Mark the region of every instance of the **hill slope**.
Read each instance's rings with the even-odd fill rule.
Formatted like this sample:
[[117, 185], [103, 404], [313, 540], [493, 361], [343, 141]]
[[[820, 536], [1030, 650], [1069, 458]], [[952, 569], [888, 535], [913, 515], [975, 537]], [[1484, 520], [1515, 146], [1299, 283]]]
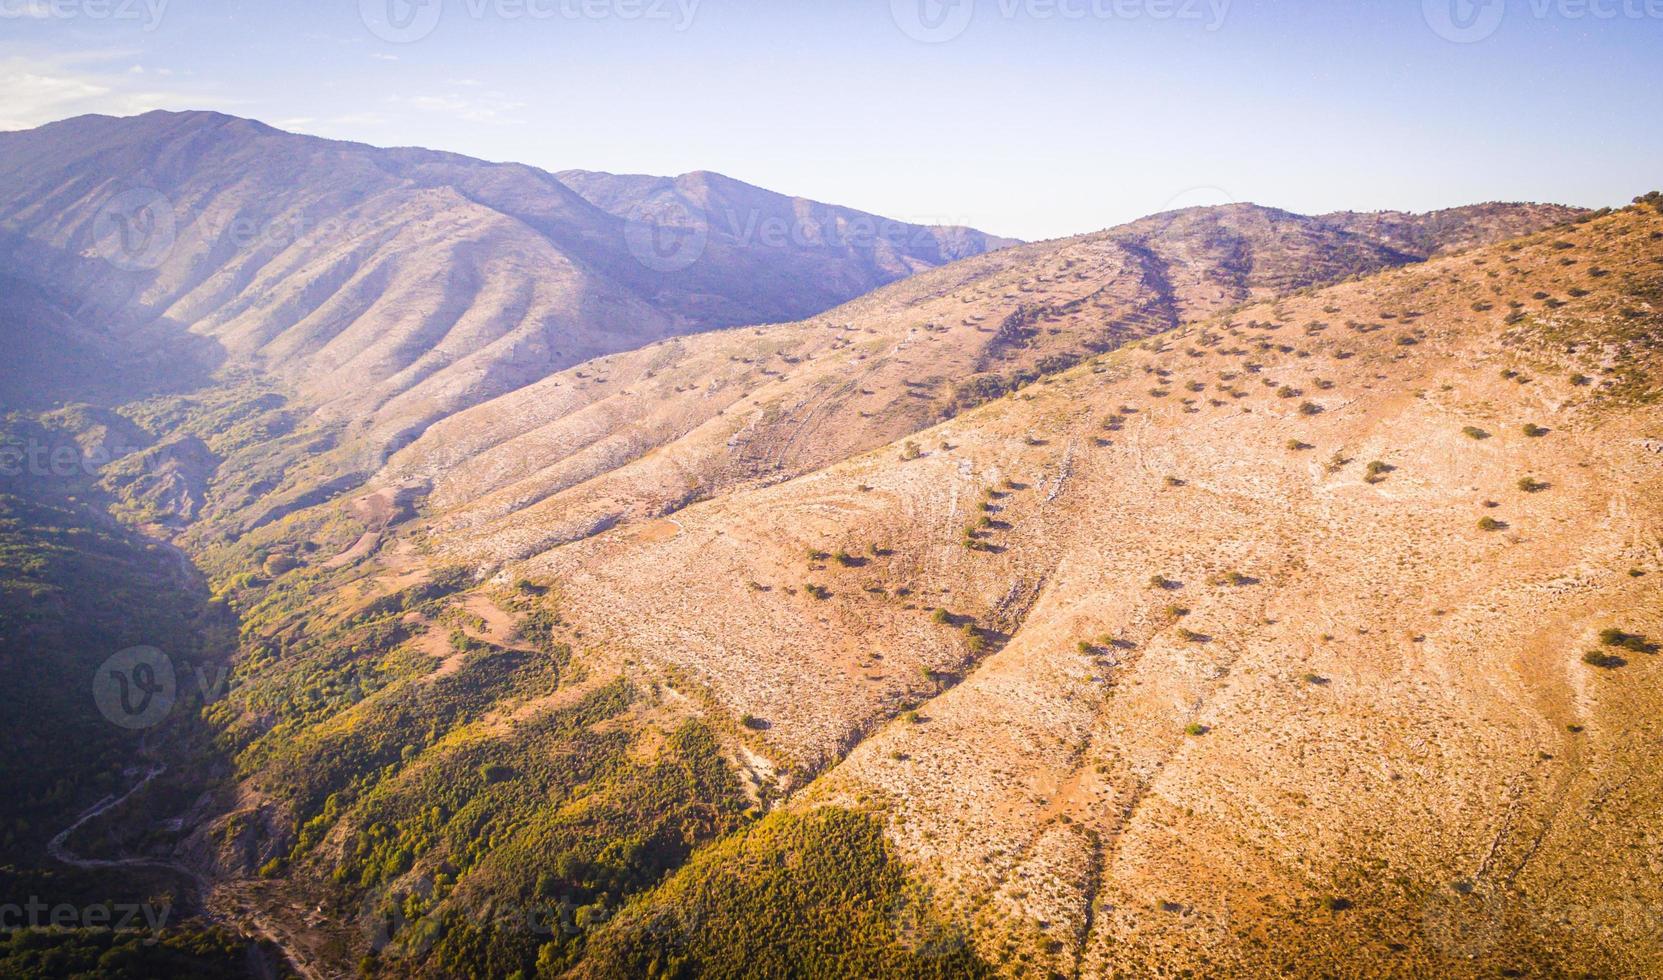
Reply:
[[[1647, 753], [1657, 731], [1663, 500], [1663, 218], [1634, 209], [1606, 219], [1235, 312], [1105, 357], [919, 435], [921, 458], [891, 446], [794, 481], [689, 507], [665, 533], [615, 532], [540, 557], [528, 573], [559, 585], [564, 617], [600, 645], [698, 680], [726, 710], [764, 719], [766, 751], [814, 770], [860, 744], [791, 804], [871, 808], [989, 963], [1088, 975], [1265, 975], [1285, 968], [1333, 974], [1655, 974], [1663, 962], [1650, 910], [1663, 896], [1643, 857], [1659, 834], [1663, 775]], [[651, 902], [615, 921], [617, 949], [653, 940], [630, 930], [658, 915]]]
[[[719, 275], [752, 283], [761, 302], [750, 322], [775, 322], [801, 319], [901, 278], [961, 259], [1020, 243], [968, 228], [911, 224], [851, 209], [778, 194], [709, 171], [672, 178], [574, 171], [559, 172], [556, 176], [589, 202], [628, 221], [657, 216], [668, 223], [684, 222], [701, 240], [722, 250], [722, 261], [733, 263]], [[704, 279], [716, 273], [716, 263], [701, 262], [688, 268], [689, 275]]]
[[[623, 519], [658, 515], [745, 483], [776, 482], [899, 438], [1091, 355], [1249, 299], [1417, 261], [1432, 251], [1400, 251], [1317, 219], [1249, 205], [1169, 213], [1092, 235], [1008, 249], [910, 278], [805, 322], [682, 338], [582, 365], [445, 421], [392, 460], [375, 484], [385, 488], [420, 488], [458, 552], [481, 563], [525, 557]], [[1571, 217], [1571, 209], [1523, 205], [1486, 205], [1399, 221], [1457, 236], [1506, 237], [1520, 227], [1534, 229]]]
[[[660, 520], [607, 521], [516, 554], [464, 524], [386, 525], [396, 499], [363, 498], [353, 516], [310, 510], [206, 558], [258, 650], [220, 714], [244, 780], [235, 826], [266, 828], [221, 873], [279, 860], [270, 905], [318, 897], [344, 922], [384, 922], [395, 973], [543, 964], [601, 976], [745, 961], [744, 948], [840, 893], [835, 880], [770, 876], [805, 845], [839, 854], [879, 913], [815, 918], [813, 949], [854, 949], [897, 972], [1272, 973], [1298, 948], [1313, 971], [1476, 975], [1508, 970], [1648, 975], [1663, 959], [1644, 913], [1661, 896], [1642, 864], [1663, 787], [1644, 753], [1653, 730], [1660, 544], [1663, 216], [1634, 208], [1609, 217], [1225, 312], [1101, 355], [893, 442], [797, 475], [734, 482]], [[583, 922], [556, 941], [477, 910], [557, 903]], [[316, 925], [309, 949], [348, 962], [363, 940]], [[717, 350], [652, 370], [752, 369]], [[481, 586], [448, 561], [477, 554], [503, 572]], [[933, 273], [871, 298], [885, 304], [910, 287], [929, 303]], [[977, 283], [980, 269], [1029, 247], [952, 266]], [[583, 369], [598, 388], [619, 383], [610, 361]], [[1017, 297], [1052, 271], [996, 282]], [[237, 580], [252, 559], [274, 569], [267, 581]], [[710, 929], [741, 946], [709, 948]]]

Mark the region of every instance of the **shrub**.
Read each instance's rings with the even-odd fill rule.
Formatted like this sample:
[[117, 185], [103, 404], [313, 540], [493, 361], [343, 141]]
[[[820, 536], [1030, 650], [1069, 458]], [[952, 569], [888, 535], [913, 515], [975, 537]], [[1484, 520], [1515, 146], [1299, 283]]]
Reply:
[[1300, 405], [1298, 410], [1302, 415], [1311, 416], [1317, 415], [1323, 412], [1323, 407], [1311, 401], [1306, 401]]
[[1548, 488], [1550, 484], [1538, 481], [1531, 477], [1526, 476], [1520, 479], [1517, 484], [1518, 489], [1526, 493], [1535, 493]]
[[810, 595], [818, 600], [825, 600], [830, 598], [832, 594], [829, 589], [821, 585], [813, 583], [805, 583], [804, 590]]
[[1290, 451], [1300, 451], [1307, 450], [1315, 448], [1311, 445], [1303, 442], [1297, 439], [1289, 439], [1286, 445]]
[[1535, 438], [1545, 436], [1550, 430], [1532, 423], [1527, 423], [1521, 428], [1525, 436]]
[[1599, 640], [1603, 645], [1623, 648], [1634, 652], [1649, 653], [1656, 652], [1657, 646], [1649, 642], [1643, 634], [1633, 634], [1614, 628], [1606, 628], [1599, 633]]
[[936, 608], [931, 615], [931, 621], [938, 625], [949, 625], [952, 621], [952, 616], [946, 608]]
[[1186, 734], [1195, 737], [1206, 735], [1210, 731], [1209, 727], [1198, 722], [1193, 722], [1185, 727]]
[[1488, 532], [1498, 531], [1505, 529], [1508, 525], [1505, 523], [1487, 516], [1482, 518], [1478, 521], [1478, 529]]
[[262, 566], [264, 574], [269, 578], [274, 578], [299, 567], [300, 562], [291, 555], [284, 553], [277, 553], [268, 556]]
[[1469, 425], [1461, 430], [1463, 434], [1474, 440], [1482, 440], [1490, 438], [1490, 433], [1478, 427]]
[[1626, 660], [1619, 656], [1607, 654], [1597, 650], [1589, 650], [1582, 657], [1582, 662], [1586, 664], [1604, 669], [1615, 669], [1626, 665]]

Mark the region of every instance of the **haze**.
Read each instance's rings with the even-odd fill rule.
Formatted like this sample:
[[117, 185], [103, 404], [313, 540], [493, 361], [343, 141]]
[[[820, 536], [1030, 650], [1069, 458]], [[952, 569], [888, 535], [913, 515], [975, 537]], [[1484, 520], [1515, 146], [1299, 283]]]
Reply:
[[1099, 229], [1171, 207], [1247, 200], [1307, 213], [1374, 208], [1425, 210], [1485, 200], [1547, 200], [1592, 207], [1626, 203], [1663, 151], [1653, 100], [1663, 81], [1663, 7], [1643, 0], [1381, 3], [1253, 3], [1246, 0], [962, 0], [865, 0], [828, 4], [719, 0], [466, 0], [254, 3], [177, 0], [2, 0], [0, 17], [0, 128], [19, 129], [82, 113], [215, 108], [301, 132], [386, 145], [417, 145], [545, 168], [671, 174], [708, 168], [771, 189], [912, 220], [968, 225], [1028, 241]]

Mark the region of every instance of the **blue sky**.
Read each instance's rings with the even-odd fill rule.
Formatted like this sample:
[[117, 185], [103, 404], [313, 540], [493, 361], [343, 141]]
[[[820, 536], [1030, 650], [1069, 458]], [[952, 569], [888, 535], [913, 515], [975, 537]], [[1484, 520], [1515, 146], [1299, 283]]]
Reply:
[[127, 114], [154, 108], [215, 108], [299, 131], [386, 145], [420, 145], [545, 167], [673, 174], [707, 168], [774, 189], [904, 218], [956, 222], [1033, 240], [1093, 230], [1169, 207], [1246, 200], [1304, 211], [1431, 208], [1494, 199], [1613, 205], [1663, 183], [1657, 92], [1663, 91], [1663, 0], [1399, 0], [1349, 3], [1224, 0], [414, 0], [0, 0], [0, 128], [21, 128], [84, 112]]

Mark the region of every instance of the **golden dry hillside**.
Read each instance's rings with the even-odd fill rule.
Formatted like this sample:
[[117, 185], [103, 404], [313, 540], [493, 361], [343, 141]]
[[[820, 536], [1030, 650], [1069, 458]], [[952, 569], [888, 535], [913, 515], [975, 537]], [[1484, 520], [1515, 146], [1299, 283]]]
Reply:
[[371, 486], [424, 494], [441, 546], [472, 562], [495, 563], [528, 557], [625, 520], [656, 516], [743, 485], [779, 482], [905, 436], [1087, 357], [1251, 299], [1419, 261], [1448, 241], [1497, 240], [1569, 219], [1572, 209], [1530, 205], [1483, 205], [1424, 215], [1373, 215], [1364, 236], [1348, 229], [1365, 215], [1307, 217], [1249, 204], [1166, 213], [1096, 234], [1008, 249], [915, 276], [801, 323], [751, 327], [682, 338], [591, 361], [442, 421], [393, 459]]
[[519, 571], [556, 589], [562, 616], [594, 646], [675, 679], [729, 715], [753, 718], [752, 749], [807, 782], [788, 809], [838, 804], [881, 814], [890, 839], [1000, 972], [1077, 975], [1564, 975], [1654, 975], [1663, 965], [1655, 912], [1663, 893], [1655, 867], [1663, 784], [1657, 765], [1663, 451], [1663, 309], [1663, 217], [1633, 208], [1599, 220], [1232, 312], [1097, 359], [917, 435], [918, 454], [895, 444], [792, 481], [691, 506], [661, 524], [627, 528], [549, 552]]
[[[594, 362], [440, 423], [349, 504], [298, 511], [200, 559], [244, 630], [238, 684], [211, 711], [238, 785], [182, 846], [224, 883], [217, 902], [265, 913], [315, 963], [346, 963], [370, 950], [393, 976], [524, 962], [600, 975], [737, 969], [752, 939], [710, 950], [698, 935], [776, 935], [778, 917], [850, 907], [827, 869], [776, 882], [759, 871], [805, 848], [848, 871], [864, 898], [896, 906], [794, 932], [814, 948], [873, 951], [825, 968], [883, 973], [1125, 974], [1646, 972], [1661, 953], [1645, 932], [1657, 783], [1647, 769], [1657, 617], [1658, 333], [1663, 217], [1640, 207], [1337, 284], [1244, 303], [1197, 300], [1200, 318], [1167, 330], [1135, 315], [1131, 247], [1111, 234], [969, 259], [801, 324], [724, 331]], [[1028, 295], [1049, 311], [1011, 350], [1017, 365], [1068, 352], [1075, 364], [953, 407], [944, 380], [998, 346], [962, 308], [994, 310]], [[553, 902], [576, 923], [556, 940], [480, 912]], [[915, 397], [912, 373], [927, 363], [943, 380]], [[306, 901], [328, 916], [284, 914]]]
[[[522, 421], [517, 452], [491, 402], [434, 431], [481, 440], [441, 468], [425, 503], [393, 481], [352, 504], [299, 512], [203, 558], [245, 630], [240, 682], [211, 715], [232, 747], [239, 787], [185, 847], [225, 882], [218, 901], [263, 914], [311, 962], [345, 963], [369, 950], [382, 973], [425, 976], [535, 960], [544, 975], [690, 975], [824, 955], [823, 969], [889, 975], [1651, 975], [1663, 964], [1653, 913], [1663, 886], [1652, 867], [1663, 790], [1655, 765], [1661, 551], [1663, 215], [1642, 206], [1336, 285], [1238, 305], [1049, 373], [931, 426], [922, 406], [897, 440], [862, 452], [879, 425], [844, 436], [850, 457], [821, 465], [807, 448], [768, 477], [751, 468], [661, 510], [668, 478], [740, 453], [733, 442], [678, 435], [677, 418], [715, 427], [758, 389], [858, 359], [860, 329], [912, 290], [925, 324], [965, 294], [1100, 288], [1061, 274], [1089, 241], [1026, 274], [996, 255], [961, 263], [803, 325], [731, 331], [594, 364], [539, 387], [557, 421]], [[561, 477], [513, 466], [576, 419], [593, 428], [595, 484], [642, 501], [551, 532], [532, 481]], [[897, 363], [980, 333], [911, 331]], [[572, 923], [556, 936], [526, 929], [518, 916], [550, 903]], [[1058, 347], [1101, 319], [1058, 320]], [[781, 336], [802, 341], [777, 365], [761, 356]], [[630, 415], [661, 384], [664, 416]], [[623, 432], [657, 432], [643, 448], [612, 442]], [[320, 897], [327, 916], [284, 913]]]

